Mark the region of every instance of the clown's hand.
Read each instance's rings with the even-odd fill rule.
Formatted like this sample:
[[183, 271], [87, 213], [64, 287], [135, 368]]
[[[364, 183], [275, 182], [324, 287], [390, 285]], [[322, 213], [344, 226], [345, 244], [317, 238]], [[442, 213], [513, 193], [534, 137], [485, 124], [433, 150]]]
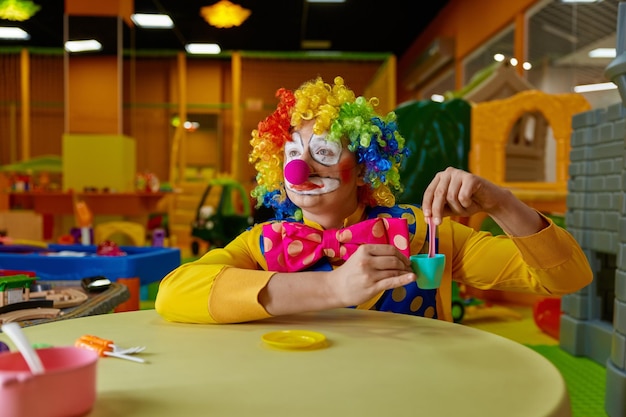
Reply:
[[459, 169], [449, 167], [444, 171], [437, 173], [424, 193], [422, 207], [425, 217], [433, 217], [436, 223], [440, 224], [443, 217], [451, 215], [462, 216], [470, 216], [479, 212], [491, 213], [497, 209], [498, 205], [510, 196], [510, 192], [482, 178]]
[[408, 258], [392, 245], [380, 244], [366, 244], [360, 246], [344, 264], [331, 272], [332, 276], [330, 282], [339, 305], [346, 306], [358, 305], [369, 300], [381, 292], [408, 284], [416, 279], [415, 275], [412, 271]]
[[498, 186], [485, 179], [459, 169], [449, 167], [444, 171], [438, 172], [423, 194], [422, 210], [426, 218], [431, 216], [436, 224], [440, 224], [443, 217], [450, 215], [468, 217], [479, 212], [485, 212], [510, 236], [527, 236], [536, 233], [550, 224], [539, 213], [515, 197], [512, 192], [507, 189]]

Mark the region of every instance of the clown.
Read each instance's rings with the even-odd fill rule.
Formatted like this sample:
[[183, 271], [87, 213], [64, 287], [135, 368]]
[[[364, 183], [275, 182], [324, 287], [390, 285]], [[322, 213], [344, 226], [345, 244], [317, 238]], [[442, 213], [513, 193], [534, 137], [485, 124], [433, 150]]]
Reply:
[[[278, 108], [252, 132], [250, 161], [257, 170], [257, 185], [252, 194], [259, 204], [273, 209], [276, 219], [253, 226], [223, 248], [213, 249], [197, 261], [182, 265], [162, 280], [155, 305], [161, 316], [172, 321], [203, 323], [229, 323], [250, 321], [281, 315], [343, 307], [389, 311], [447, 320], [451, 320], [451, 280], [481, 289], [505, 289], [551, 295], [572, 292], [588, 284], [592, 275], [587, 259], [572, 236], [549, 219], [519, 201], [509, 191], [464, 171], [450, 168], [436, 175], [425, 192], [421, 207], [408, 204], [396, 204], [395, 194], [402, 190], [398, 169], [407, 153], [393, 113], [380, 117], [374, 110], [377, 100], [357, 97], [338, 76], [331, 85], [319, 78], [305, 83], [295, 92], [280, 88]], [[447, 259], [441, 286], [434, 289], [418, 288], [408, 256], [428, 251], [428, 228], [426, 224], [431, 218], [439, 233], [433, 244]], [[468, 216], [480, 211], [487, 213], [503, 228], [507, 236], [494, 237], [485, 232], [479, 232], [451, 220], [448, 215]]]

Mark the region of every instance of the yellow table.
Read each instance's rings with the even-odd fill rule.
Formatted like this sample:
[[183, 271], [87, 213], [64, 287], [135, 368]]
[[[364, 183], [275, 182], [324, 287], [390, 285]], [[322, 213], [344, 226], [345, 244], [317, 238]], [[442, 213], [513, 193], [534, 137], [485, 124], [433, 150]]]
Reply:
[[[372, 416], [514, 417], [571, 416], [569, 400], [563, 378], [550, 362], [530, 349], [504, 338], [457, 324], [391, 313], [340, 309], [325, 312], [284, 317], [248, 324], [226, 325], [192, 325], [166, 322], [152, 310], [86, 317], [29, 327], [24, 330], [32, 343], [50, 343], [57, 346], [71, 344], [80, 335], [91, 334], [112, 339], [120, 346], [144, 345], [148, 348], [141, 355], [150, 362], [143, 364], [112, 358], [102, 358], [98, 365], [98, 397], [90, 417], [143, 416], [293, 417]], [[284, 329], [305, 329], [323, 333], [330, 343], [327, 347], [313, 350], [283, 350], [268, 346], [260, 339], [266, 332]], [[8, 342], [6, 335], [0, 334], [0, 340]]]

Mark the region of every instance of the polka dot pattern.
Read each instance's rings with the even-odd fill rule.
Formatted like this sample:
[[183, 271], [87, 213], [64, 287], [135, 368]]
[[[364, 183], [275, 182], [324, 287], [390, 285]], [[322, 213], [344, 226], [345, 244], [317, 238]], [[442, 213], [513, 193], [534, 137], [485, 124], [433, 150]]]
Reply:
[[400, 218], [372, 218], [340, 230], [319, 230], [297, 222], [284, 221], [267, 224], [263, 226], [263, 238], [264, 252], [268, 266], [268, 270], [282, 272], [290, 272], [299, 271], [307, 268], [323, 258], [339, 258], [346, 260], [356, 251], [361, 244], [369, 243], [392, 244], [408, 257], [409, 253], [409, 233], [406, 219]]
[[403, 287], [399, 287], [392, 290], [392, 299], [397, 302], [400, 302], [406, 298], [406, 293], [407, 295], [406, 289]]
[[[294, 222], [277, 222], [265, 226], [262, 238], [263, 250], [270, 270], [282, 271], [303, 270], [330, 270], [342, 265], [355, 250], [358, 245], [344, 240], [347, 234], [342, 231], [328, 231], [312, 230], [303, 224]], [[369, 224], [369, 228], [364, 228], [366, 233], [372, 240], [385, 239], [384, 243], [391, 243], [408, 256], [410, 243], [416, 232], [416, 219], [410, 206], [399, 205], [391, 207], [372, 207], [368, 213], [369, 220], [378, 220], [382, 222], [369, 223], [363, 222], [358, 225]], [[438, 290], [422, 290], [413, 282], [403, 287], [385, 291], [373, 309], [432, 318], [437, 319], [436, 295]], [[301, 226], [310, 232], [302, 233], [308, 240], [304, 239], [300, 265], [295, 267], [289, 259], [288, 243], [284, 242], [284, 238], [291, 239], [285, 227], [287, 223], [297, 228]], [[350, 228], [352, 239], [363, 239], [362, 233]], [[398, 220], [402, 222], [398, 228]]]
[[420, 309], [424, 302], [424, 300], [422, 296], [416, 296], [411, 302], [409, 307], [412, 312], [416, 312]]
[[429, 318], [437, 318], [436, 303], [436, 290], [423, 290], [419, 288], [415, 282], [385, 292], [376, 304], [375, 309], [381, 311], [391, 312], [421, 316]]

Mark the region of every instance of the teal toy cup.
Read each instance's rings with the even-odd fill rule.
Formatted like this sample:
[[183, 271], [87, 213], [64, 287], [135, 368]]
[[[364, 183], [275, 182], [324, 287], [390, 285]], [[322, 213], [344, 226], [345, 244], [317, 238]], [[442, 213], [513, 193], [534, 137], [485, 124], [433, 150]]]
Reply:
[[445, 254], [436, 254], [432, 257], [429, 257], [428, 254], [417, 254], [410, 256], [410, 259], [412, 268], [417, 277], [416, 281], [419, 288], [424, 289], [434, 289], [439, 288], [442, 278], [445, 265]]

